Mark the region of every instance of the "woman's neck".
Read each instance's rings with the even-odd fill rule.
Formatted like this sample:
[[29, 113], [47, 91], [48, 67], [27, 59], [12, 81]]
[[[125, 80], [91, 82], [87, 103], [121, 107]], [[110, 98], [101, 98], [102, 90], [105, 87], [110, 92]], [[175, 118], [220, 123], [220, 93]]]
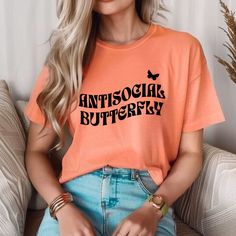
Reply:
[[104, 41], [115, 43], [128, 43], [138, 39], [139, 38], [146, 32], [148, 28], [148, 24], [144, 23], [139, 17], [132, 7], [126, 10], [126, 11], [111, 15], [101, 15], [100, 18], [100, 22], [98, 34], [98, 38]]

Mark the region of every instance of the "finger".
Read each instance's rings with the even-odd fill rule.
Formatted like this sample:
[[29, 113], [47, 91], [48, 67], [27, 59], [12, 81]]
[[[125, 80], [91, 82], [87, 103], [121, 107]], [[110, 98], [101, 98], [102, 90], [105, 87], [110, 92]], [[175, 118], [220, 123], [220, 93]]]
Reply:
[[116, 236], [128, 236], [128, 234], [124, 234], [120, 232], [117, 232]]
[[93, 227], [88, 227], [90, 228], [85, 228], [83, 232], [83, 235], [86, 236], [96, 236], [96, 235], [95, 231]]
[[97, 234], [96, 229], [95, 231], [95, 227], [93, 227], [92, 229], [93, 233], [92, 231], [92, 236], [96, 236]]
[[140, 233], [135, 235], [142, 236], [156, 236], [156, 234], [154, 233], [149, 233], [151, 232], [148, 233], [144, 231], [143, 231]]
[[[119, 231], [117, 232], [117, 236], [130, 236], [129, 232], [130, 234], [130, 227], [126, 227], [128, 226], [123, 224]], [[138, 234], [134, 235], [136, 236]]]
[[90, 224], [88, 235], [91, 236], [96, 236], [97, 234], [96, 233], [96, 229], [94, 228], [97, 228], [93, 225], [92, 221], [89, 221], [89, 226]]
[[121, 221], [121, 223], [117, 225], [116, 229], [113, 231], [112, 236], [121, 236], [119, 235], [118, 234], [119, 230], [121, 229], [122, 223]]
[[139, 229], [132, 228], [132, 231], [131, 229], [128, 235], [129, 236], [147, 236], [147, 234], [143, 234], [141, 230]]

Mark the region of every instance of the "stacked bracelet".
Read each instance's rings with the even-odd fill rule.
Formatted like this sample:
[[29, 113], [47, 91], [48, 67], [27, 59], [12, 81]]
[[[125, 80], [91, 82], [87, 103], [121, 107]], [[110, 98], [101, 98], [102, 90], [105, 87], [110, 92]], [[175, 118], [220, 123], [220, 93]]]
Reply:
[[49, 204], [49, 208], [50, 216], [57, 220], [57, 218], [55, 214], [58, 210], [62, 208], [65, 204], [73, 201], [73, 198], [71, 194], [67, 192], [65, 193], [63, 193], [58, 196]]

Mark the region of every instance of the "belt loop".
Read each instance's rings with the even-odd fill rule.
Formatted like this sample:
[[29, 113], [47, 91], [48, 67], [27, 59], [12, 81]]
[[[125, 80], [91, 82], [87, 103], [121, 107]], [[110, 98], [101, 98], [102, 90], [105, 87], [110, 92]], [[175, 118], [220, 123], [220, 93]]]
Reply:
[[111, 174], [113, 170], [112, 166], [106, 165], [107, 166], [103, 166], [102, 170], [103, 168], [103, 175], [107, 175]]
[[138, 170], [136, 169], [131, 169], [131, 180], [135, 180], [136, 179], [136, 175], [138, 172]]

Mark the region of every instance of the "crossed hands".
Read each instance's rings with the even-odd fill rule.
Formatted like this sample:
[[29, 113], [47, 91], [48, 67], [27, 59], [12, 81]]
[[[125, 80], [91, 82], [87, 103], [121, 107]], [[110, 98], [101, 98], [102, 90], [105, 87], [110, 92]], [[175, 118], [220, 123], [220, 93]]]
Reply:
[[[149, 202], [144, 202], [142, 206], [138, 208], [122, 220], [118, 225], [112, 234], [112, 236], [152, 236], [156, 235], [157, 226], [159, 223], [161, 216], [159, 212], [157, 213], [153, 206]], [[57, 216], [59, 224], [60, 230], [60, 235], [63, 236], [75, 235], [86, 236], [95, 236], [96, 234], [95, 230], [91, 222], [87, 216], [72, 203], [67, 203], [59, 212], [58, 210]]]

